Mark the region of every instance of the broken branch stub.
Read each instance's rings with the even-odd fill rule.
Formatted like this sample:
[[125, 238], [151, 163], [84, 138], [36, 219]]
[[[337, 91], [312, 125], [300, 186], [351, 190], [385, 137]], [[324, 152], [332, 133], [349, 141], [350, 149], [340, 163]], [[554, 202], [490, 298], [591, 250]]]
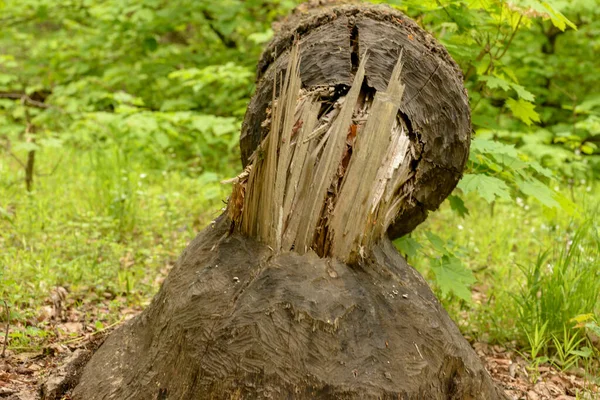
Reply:
[[377, 5], [344, 5], [303, 11], [291, 17], [268, 46], [259, 62], [257, 91], [249, 106], [242, 129], [241, 142], [242, 159], [247, 176], [240, 180], [234, 192], [239, 194], [230, 205], [230, 215], [238, 229], [280, 250], [294, 250], [301, 253], [313, 248], [320, 256], [332, 256], [352, 263], [385, 234], [395, 238], [410, 232], [449, 195], [458, 182], [467, 159], [470, 136], [470, 113], [460, 71], [445, 49], [403, 14], [386, 6]]

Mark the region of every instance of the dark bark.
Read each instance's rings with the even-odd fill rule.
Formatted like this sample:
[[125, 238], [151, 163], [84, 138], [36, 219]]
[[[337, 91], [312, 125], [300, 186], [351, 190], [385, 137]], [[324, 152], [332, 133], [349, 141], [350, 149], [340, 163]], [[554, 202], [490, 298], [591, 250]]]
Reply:
[[424, 280], [397, 252], [389, 240], [384, 240], [373, 251], [373, 258], [363, 265], [353, 268], [334, 260], [293, 253], [273, 254], [268, 247], [239, 235], [228, 236], [229, 221], [221, 217], [215, 225], [208, 228], [191, 243], [151, 304], [142, 314], [111, 335], [85, 368], [81, 382], [72, 395], [75, 400], [114, 399], [379, 399], [502, 399], [476, 355], [434, 296]]
[[63, 399], [65, 394], [77, 384], [83, 368], [89, 360], [92, 354], [92, 350], [82, 349], [76, 349], [73, 353], [63, 360], [61, 365], [48, 377], [42, 385], [40, 391], [41, 397], [45, 400], [59, 400]]

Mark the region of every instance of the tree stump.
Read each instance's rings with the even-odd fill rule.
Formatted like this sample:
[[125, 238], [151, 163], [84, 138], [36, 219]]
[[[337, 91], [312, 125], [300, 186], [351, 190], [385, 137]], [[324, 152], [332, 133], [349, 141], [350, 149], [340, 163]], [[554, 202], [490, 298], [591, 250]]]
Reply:
[[246, 170], [236, 178], [226, 212], [190, 243], [147, 310], [112, 334], [89, 362], [72, 397], [78, 400], [105, 399], [503, 399], [474, 352], [434, 296], [424, 279], [398, 254], [390, 239], [411, 231], [453, 191], [468, 156], [470, 114], [460, 71], [445, 50], [406, 16], [386, 6], [346, 5], [298, 9], [283, 25], [259, 61], [257, 91], [248, 108], [241, 137], [242, 160]]

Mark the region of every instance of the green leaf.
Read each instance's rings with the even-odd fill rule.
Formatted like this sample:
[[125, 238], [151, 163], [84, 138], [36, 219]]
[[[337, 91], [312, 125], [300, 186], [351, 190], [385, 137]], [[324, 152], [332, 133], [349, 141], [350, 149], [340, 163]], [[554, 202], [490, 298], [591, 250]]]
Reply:
[[585, 326], [586, 328], [595, 333], [595, 334], [600, 336], [600, 326], [595, 322], [589, 322], [591, 323], [586, 323]]
[[148, 37], [143, 40], [143, 46], [147, 51], [151, 52], [155, 51], [158, 47], [158, 43], [156, 39], [153, 37]]
[[516, 182], [519, 189], [526, 195], [533, 197], [539, 201], [544, 205], [551, 208], [560, 208], [560, 204], [555, 198], [554, 192], [547, 186], [538, 180], [533, 178], [528, 179], [530, 180], [523, 180], [517, 179]]
[[522, 86], [516, 83], [511, 82], [507, 80], [501, 75], [484, 75], [484, 76], [478, 76], [478, 80], [486, 82], [486, 86], [491, 89], [495, 89], [499, 88], [505, 91], [509, 91], [511, 88], [514, 89], [519, 97], [520, 98], [526, 101], [533, 102], [535, 97], [532, 93], [527, 90]]
[[169, 147], [170, 143], [169, 137], [164, 133], [162, 132], [158, 132], [155, 134], [155, 138], [158, 144], [164, 149], [168, 147]]
[[459, 216], [464, 218], [467, 215], [469, 215], [469, 210], [465, 207], [464, 202], [462, 198], [456, 195], [450, 195], [448, 198], [450, 205], [451, 209], [459, 215]]
[[19, 76], [8, 74], [6, 74], [0, 73], [0, 85], [8, 85], [9, 83], [17, 81], [18, 77]]
[[480, 76], [477, 78], [481, 81], [482, 81], [486, 82], [486, 86], [488, 86], [488, 88], [493, 89], [500, 88], [506, 91], [510, 90], [512, 84], [501, 77], [488, 75], [483, 75], [485, 76]]
[[458, 258], [450, 255], [445, 255], [440, 258], [430, 260], [431, 267], [436, 277], [436, 282], [442, 293], [446, 296], [451, 293], [468, 302], [471, 302], [471, 292], [469, 286], [476, 281], [471, 271], [464, 266]]
[[12, 224], [13, 222], [13, 215], [11, 214], [7, 211], [4, 208], [0, 207], [0, 217], [1, 217]]
[[63, 146], [63, 142], [62, 140], [57, 138], [50, 137], [48, 138], [43, 138], [38, 141], [39, 145], [45, 148], [62, 148]]
[[445, 245], [446, 243], [440, 237], [429, 231], [426, 231], [425, 233], [427, 237], [427, 238], [432, 245], [436, 251], [442, 254], [450, 254], [450, 252], [446, 249]]
[[573, 29], [577, 31], [577, 26], [567, 18], [559, 11], [554, 8], [549, 2], [540, 2], [543, 6], [548, 12], [550, 16], [552, 23], [558, 28], [562, 31], [564, 31], [567, 25]]
[[535, 161], [528, 161], [528, 166], [536, 172], [548, 178], [552, 178], [555, 174], [550, 170], [549, 169], [542, 166], [537, 162]]
[[250, 40], [256, 44], [262, 44], [267, 42], [272, 38], [274, 33], [272, 29], [268, 29], [267, 31], [254, 33], [249, 35], [248, 38]]
[[509, 98], [506, 102], [507, 107], [510, 109], [515, 117], [523, 121], [526, 125], [531, 125], [532, 121], [535, 122], [540, 122], [539, 114], [535, 110], [535, 106], [531, 103], [522, 99], [516, 100]]
[[394, 241], [396, 248], [404, 255], [408, 257], [415, 257], [418, 253], [418, 251], [423, 247], [417, 241], [407, 236], [404, 236]]
[[19, 142], [21, 143], [17, 143], [14, 147], [15, 150], [20, 151], [27, 151], [25, 152], [35, 151], [39, 150], [39, 145], [33, 142]]
[[571, 350], [569, 353], [569, 354], [576, 355], [583, 358], [587, 358], [593, 355], [593, 351], [589, 348], [587, 347], [583, 347], [579, 350]]
[[497, 178], [481, 174], [465, 174], [461, 181], [459, 182], [458, 187], [466, 194], [471, 192], [475, 192], [478, 194], [489, 203], [490, 203], [498, 198], [508, 200], [510, 199], [510, 195], [509, 188], [504, 181]]
[[197, 103], [192, 100], [188, 98], [180, 98], [178, 99], [170, 99], [163, 102], [160, 108], [160, 111], [164, 112], [177, 111], [181, 111], [190, 110], [196, 107]]
[[511, 87], [516, 91], [518, 96], [522, 99], [526, 101], [532, 102], [535, 100], [535, 96], [530, 92], [527, 90], [522, 86], [515, 83], [511, 83]]
[[518, 152], [513, 145], [509, 145], [499, 142], [499, 141], [483, 139], [479, 137], [477, 137], [472, 140], [471, 145], [471, 151], [482, 153], [486, 153], [494, 155], [506, 155], [514, 158], [518, 158]]
[[581, 145], [580, 149], [583, 154], [589, 155], [594, 154], [595, 150], [597, 149], [597, 145], [595, 143], [591, 142], [584, 143], [586, 144]]

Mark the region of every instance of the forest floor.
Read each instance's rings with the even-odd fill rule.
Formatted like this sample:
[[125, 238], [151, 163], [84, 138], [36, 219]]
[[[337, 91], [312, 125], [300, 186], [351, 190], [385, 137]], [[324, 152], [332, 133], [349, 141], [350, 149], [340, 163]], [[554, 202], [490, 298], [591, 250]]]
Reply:
[[[0, 400], [40, 400], [42, 391], [46, 395], [45, 399], [58, 400], [69, 399], [68, 389], [71, 384], [73, 376], [79, 371], [77, 364], [99, 347], [109, 333], [142, 311], [142, 306], [129, 307], [125, 298], [119, 299], [108, 298], [87, 307], [82, 307], [80, 302], [73, 300], [67, 291], [63, 289], [60, 301], [54, 301], [50, 298], [47, 305], [42, 308], [39, 323], [47, 323], [47, 329], [54, 332], [52, 338], [45, 341], [44, 345], [27, 351], [6, 350], [5, 358], [0, 358]], [[525, 399], [530, 400], [539, 400], [600, 399], [600, 387], [590, 381], [583, 370], [561, 371], [550, 365], [542, 365], [532, 368], [530, 361], [517, 351], [498, 345], [492, 345], [481, 342], [472, 342], [473, 347], [496, 383], [500, 386], [511, 400]], [[111, 325], [103, 326], [97, 316], [107, 312], [115, 300], [123, 304], [118, 310], [119, 319]], [[15, 329], [25, 329], [16, 325]], [[160, 280], [164, 279], [165, 275], [161, 275]]]
[[[68, 391], [62, 392], [68, 387], [71, 376], [63, 370], [69, 370], [70, 366], [64, 364], [72, 364], [84, 358], [101, 344], [107, 334], [115, 328], [114, 326], [92, 336], [81, 322], [70, 322], [57, 324], [56, 329], [77, 330], [81, 331], [76, 340], [71, 339], [68, 343], [57, 342], [42, 350], [35, 352], [15, 353], [9, 350], [5, 359], [0, 359], [0, 399], [13, 400], [41, 400], [41, 390], [48, 394], [46, 399], [69, 399]], [[535, 372], [530, 368], [530, 363], [516, 352], [497, 345], [493, 345], [477, 342], [472, 345], [490, 373], [493, 379], [511, 400], [525, 399], [530, 400], [546, 400], [595, 399], [600, 398], [600, 387], [592, 384], [580, 374], [562, 372], [550, 366], [539, 366]], [[138, 310], [126, 309], [123, 315], [123, 321], [133, 317]], [[55, 393], [61, 393], [61, 396], [53, 397]]]

